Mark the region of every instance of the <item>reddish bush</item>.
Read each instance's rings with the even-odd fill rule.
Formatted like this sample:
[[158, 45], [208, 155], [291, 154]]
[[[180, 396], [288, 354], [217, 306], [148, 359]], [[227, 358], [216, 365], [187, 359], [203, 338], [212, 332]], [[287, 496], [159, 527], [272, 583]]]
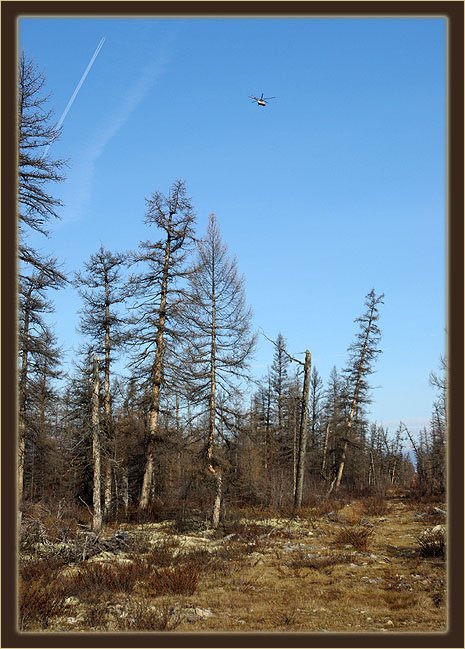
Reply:
[[367, 551], [369, 540], [373, 533], [372, 529], [351, 527], [348, 527], [341, 530], [334, 540], [335, 545], [351, 545], [361, 551]]
[[191, 561], [171, 568], [166, 568], [153, 572], [150, 576], [150, 586], [154, 593], [158, 596], [169, 594], [189, 595], [193, 595], [196, 590], [200, 576], [200, 567]]
[[19, 590], [19, 626], [20, 630], [27, 630], [39, 623], [40, 628], [46, 629], [53, 617], [62, 614], [66, 597], [64, 590], [56, 581], [50, 581], [49, 577], [41, 577], [41, 578], [25, 581], [21, 580]]

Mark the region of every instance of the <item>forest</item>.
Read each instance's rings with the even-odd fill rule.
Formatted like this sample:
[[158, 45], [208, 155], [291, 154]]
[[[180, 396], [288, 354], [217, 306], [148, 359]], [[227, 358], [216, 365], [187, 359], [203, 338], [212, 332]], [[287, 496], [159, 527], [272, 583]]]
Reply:
[[[196, 231], [195, 202], [184, 179], [174, 179], [169, 188], [151, 188], [143, 216], [148, 237], [133, 250], [108, 250], [102, 242], [81, 269], [65, 272], [59, 258], [30, 245], [31, 234], [49, 236], [50, 225], [66, 207], [53, 194], [54, 185], [65, 180], [66, 161], [54, 159], [49, 149], [60, 136], [49, 105], [45, 76], [24, 53], [18, 63], [18, 447], [17, 490], [20, 532], [20, 630], [117, 629], [121, 630], [220, 629], [340, 630], [350, 627], [350, 622], [321, 621], [316, 629], [299, 620], [302, 602], [275, 616], [215, 623], [209, 598], [191, 604], [203, 574], [226, 579], [224, 563], [254, 559], [253, 567], [267, 564], [265, 546], [269, 542], [283, 580], [295, 594], [309, 573], [364, 565], [359, 556], [369, 557], [368, 543], [389, 514], [413, 517], [411, 554], [395, 554], [395, 561], [416, 561], [409, 576], [434, 571], [434, 584], [424, 588], [430, 612], [415, 623], [428, 631], [444, 625], [444, 532], [446, 484], [446, 358], [429, 378], [436, 391], [429, 425], [416, 436], [400, 421], [394, 435], [368, 417], [372, 393], [371, 377], [381, 350], [384, 294], [370, 287], [354, 308], [353, 339], [347, 341], [346, 363], [323, 378], [312, 360], [312, 340], [303, 355], [288, 349], [285, 334], [287, 314], [283, 314], [282, 331], [274, 338], [266, 331], [255, 331], [239, 262], [222, 238], [219, 219], [211, 213], [206, 233]], [[78, 325], [82, 343], [72, 368], [62, 366], [60, 345], [51, 323], [54, 293], [66, 285], [72, 285], [82, 301]], [[411, 622], [392, 619], [410, 605], [424, 610], [424, 601], [407, 587], [392, 567], [383, 591], [390, 615], [373, 630]], [[313, 557], [299, 548], [282, 558], [283, 548], [302, 538], [328, 536], [335, 542]], [[259, 335], [269, 344], [269, 371], [258, 380], [250, 368]], [[128, 610], [108, 620], [108, 593], [125, 593]], [[214, 552], [199, 547], [180, 553], [182, 535], [221, 544]], [[128, 555], [123, 576], [114, 569], [115, 561], [95, 561], [110, 555]], [[248, 582], [238, 571], [241, 592], [260, 590], [251, 576]], [[67, 606], [77, 610], [80, 598], [88, 604], [85, 612], [62, 615]], [[90, 593], [104, 583], [107, 589], [97, 606]], [[188, 597], [189, 603], [168, 604], [169, 597]], [[141, 575], [150, 575], [150, 587], [140, 590]], [[392, 551], [398, 531], [391, 529], [390, 547]], [[55, 577], [43, 580], [45, 564]], [[158, 597], [164, 604], [156, 609], [149, 608]], [[364, 617], [356, 627], [371, 628]], [[368, 571], [364, 581], [378, 578]], [[68, 574], [71, 566], [80, 578]]]

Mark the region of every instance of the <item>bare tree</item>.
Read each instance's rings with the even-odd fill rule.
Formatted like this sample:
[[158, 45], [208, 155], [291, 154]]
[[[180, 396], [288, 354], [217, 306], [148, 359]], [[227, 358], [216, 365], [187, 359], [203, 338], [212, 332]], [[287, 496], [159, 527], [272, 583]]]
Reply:
[[414, 450], [416, 462], [417, 486], [421, 493], [436, 494], [444, 495], [446, 488], [446, 459], [447, 413], [447, 367], [445, 359], [441, 358], [440, 366], [441, 374], [430, 373], [430, 384], [438, 390], [438, 396], [433, 405], [433, 410], [429, 427], [420, 431], [418, 441], [414, 440], [413, 436], [401, 421], [401, 426], [406, 433]]
[[335, 366], [333, 366], [328, 381], [328, 385], [325, 391], [325, 402], [324, 406], [325, 414], [325, 429], [323, 447], [323, 455], [321, 467], [321, 476], [330, 483], [332, 474], [336, 472], [337, 468], [337, 452], [342, 434], [345, 424], [345, 416], [343, 386], [343, 381]]
[[433, 404], [433, 410], [430, 427], [430, 432], [432, 451], [432, 464], [433, 472], [432, 479], [434, 492], [445, 493], [446, 489], [446, 452], [447, 430], [447, 365], [445, 356], [440, 358], [440, 374], [433, 372], [430, 375], [430, 382], [431, 386], [437, 389], [437, 398]]
[[148, 507], [152, 491], [154, 477], [156, 445], [163, 436], [159, 428], [159, 419], [162, 387], [167, 379], [167, 355], [173, 352], [177, 336], [176, 331], [176, 321], [182, 298], [180, 282], [187, 276], [186, 258], [194, 236], [192, 227], [195, 219], [191, 199], [187, 197], [185, 182], [178, 180], [172, 186], [168, 197], [156, 191], [147, 201], [146, 223], [158, 227], [163, 233], [163, 238], [155, 243], [148, 241], [140, 244], [140, 250], [135, 257], [135, 262], [143, 263], [144, 267], [140, 275], [131, 277], [129, 289], [134, 292], [135, 298], [132, 307], [134, 313], [132, 339], [140, 351], [135, 362], [142, 365], [149, 358], [150, 366], [150, 403], [147, 445], [144, 474], [139, 503], [139, 507], [142, 511]]
[[310, 381], [309, 424], [310, 446], [312, 450], [310, 468], [311, 473], [319, 476], [322, 459], [323, 439], [323, 434], [321, 429], [322, 421], [322, 402], [323, 381], [316, 367], [313, 367]]
[[208, 420], [208, 430], [205, 452], [207, 469], [215, 483], [215, 494], [212, 515], [212, 524], [215, 529], [219, 524], [223, 490], [223, 470], [217, 453], [218, 413], [218, 400], [220, 395], [231, 402], [238, 389], [238, 381], [247, 375], [248, 362], [255, 344], [255, 336], [251, 334], [251, 312], [245, 303], [244, 280], [238, 273], [236, 259], [230, 259], [214, 214], [210, 215], [206, 237], [198, 242], [198, 260], [189, 282], [190, 287], [185, 313], [185, 358], [186, 378], [192, 387], [192, 395], [198, 405], [207, 406]]
[[101, 531], [102, 523], [101, 500], [101, 467], [99, 411], [99, 362], [97, 354], [94, 354], [93, 361], [92, 392], [92, 432], [93, 478], [93, 509], [92, 530], [97, 534]]
[[294, 510], [297, 510], [302, 505], [303, 486], [305, 470], [305, 464], [307, 445], [308, 417], [310, 383], [311, 363], [311, 352], [306, 349], [304, 365], [304, 379], [302, 397], [302, 406], [299, 430], [298, 447], [298, 456], [296, 482], [294, 497]]
[[295, 436], [293, 445], [294, 449], [293, 476], [294, 474], [293, 487], [293, 497], [294, 509], [300, 508], [302, 500], [304, 475], [307, 446], [309, 401], [311, 374], [311, 352], [306, 349], [304, 362], [290, 355], [286, 350], [283, 337], [279, 335], [276, 341], [271, 340], [264, 333], [263, 335], [276, 347], [275, 358], [275, 366], [279, 367], [283, 367], [285, 358], [287, 363], [294, 362], [303, 367], [304, 379], [302, 389], [302, 394], [299, 400], [299, 425], [294, 427], [294, 432]]
[[289, 381], [288, 374], [288, 367], [291, 361], [286, 349], [286, 340], [282, 334], [279, 332], [275, 342], [274, 340], [275, 351], [270, 373], [270, 382], [275, 402], [275, 406], [276, 422], [278, 430], [278, 436], [282, 437], [284, 432], [284, 427], [287, 413], [286, 402], [288, 398]]
[[380, 351], [377, 347], [381, 334], [380, 330], [376, 323], [379, 319], [379, 305], [383, 303], [384, 294], [377, 296], [373, 288], [365, 298], [366, 309], [363, 315], [355, 319], [359, 326], [360, 330], [356, 335], [355, 340], [349, 348], [349, 362], [346, 370], [347, 384], [349, 391], [349, 409], [346, 421], [345, 437], [337, 474], [330, 488], [330, 492], [335, 484], [337, 490], [340, 486], [346, 461], [349, 444], [353, 444], [352, 428], [355, 416], [362, 404], [369, 402], [368, 394], [369, 388], [367, 378], [373, 371], [373, 364]]
[[44, 94], [45, 77], [22, 52], [18, 66], [18, 88], [17, 103], [18, 111], [17, 138], [18, 160], [18, 203], [19, 259], [21, 263], [19, 271], [19, 398], [18, 427], [18, 498], [20, 510], [22, 505], [24, 484], [24, 462], [27, 431], [26, 421], [28, 414], [30, 360], [32, 354], [40, 354], [40, 336], [46, 326], [43, 314], [52, 309], [45, 297], [46, 290], [59, 288], [67, 280], [59, 269], [56, 258], [44, 256], [32, 248], [27, 239], [31, 231], [48, 235], [47, 225], [50, 219], [57, 216], [56, 210], [62, 203], [45, 190], [49, 183], [58, 182], [63, 179], [59, 172], [64, 163], [58, 160], [50, 160], [43, 152], [59, 137], [59, 132], [51, 125], [52, 113], [46, 107], [48, 99]]
[[295, 390], [296, 386], [294, 378], [289, 376], [289, 368], [292, 360], [287, 350], [285, 337], [279, 332], [275, 340], [268, 339], [275, 347], [271, 368], [269, 372], [268, 383], [270, 387], [270, 403], [271, 407], [270, 418], [273, 453], [275, 466], [274, 471], [275, 475], [273, 479], [280, 491], [286, 491], [285, 483], [292, 478], [292, 494], [295, 490], [297, 462], [297, 437], [298, 433], [297, 418], [301, 408], [296, 408], [295, 397]]
[[21, 510], [23, 498], [25, 449], [27, 441], [27, 435], [31, 432], [32, 410], [32, 371], [34, 362], [39, 364], [41, 356], [44, 363], [47, 359], [56, 367], [56, 355], [51, 353], [51, 347], [44, 344], [51, 334], [45, 319], [45, 315], [53, 311], [53, 306], [46, 296], [48, 288], [57, 286], [54, 280], [43, 272], [34, 272], [29, 276], [25, 275], [20, 281], [19, 310], [19, 325], [18, 329], [19, 339], [18, 424], [18, 461], [17, 488], [18, 502]]
[[48, 236], [48, 224], [51, 218], [58, 218], [57, 209], [62, 205], [61, 201], [48, 193], [47, 189], [50, 183], [59, 182], [64, 178], [61, 172], [65, 161], [50, 158], [47, 154], [49, 146], [59, 138], [60, 132], [53, 124], [53, 113], [46, 107], [50, 97], [44, 95], [45, 77], [27, 57], [22, 53], [19, 60], [18, 71], [18, 208], [19, 226], [19, 260], [46, 275], [55, 282], [65, 280], [63, 274], [59, 271], [55, 259], [43, 255], [31, 247], [27, 240], [28, 233], [32, 230]]
[[125, 294], [122, 288], [121, 269], [126, 260], [126, 254], [114, 254], [107, 250], [101, 245], [97, 253], [93, 254], [85, 265], [85, 272], [76, 274], [75, 283], [84, 302], [84, 307], [81, 313], [80, 331], [90, 338], [93, 348], [104, 357], [104, 427], [103, 431], [104, 467], [104, 512], [107, 517], [111, 509], [112, 493], [112, 471], [115, 451], [114, 444], [114, 425], [112, 413], [111, 378], [111, 366], [114, 352], [121, 347], [124, 340], [123, 330], [124, 320], [117, 308], [125, 300]]
[[56, 336], [48, 326], [41, 328], [40, 337], [36, 340], [37, 350], [31, 350], [29, 364], [27, 398], [27, 411], [23, 414], [27, 426], [25, 468], [25, 488], [31, 500], [37, 499], [53, 488], [53, 478], [50, 469], [56, 462], [56, 423], [55, 419], [56, 405], [59, 395], [55, 381], [61, 376], [60, 365], [60, 349], [57, 344]]

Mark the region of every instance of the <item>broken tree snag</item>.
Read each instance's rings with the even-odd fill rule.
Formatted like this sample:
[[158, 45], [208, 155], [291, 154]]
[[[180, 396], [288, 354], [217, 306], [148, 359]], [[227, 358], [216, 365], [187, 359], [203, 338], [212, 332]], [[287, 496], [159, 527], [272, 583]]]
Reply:
[[307, 350], [305, 354], [304, 371], [304, 379], [302, 395], [302, 407], [300, 421], [298, 444], [297, 465], [296, 484], [294, 498], [294, 511], [301, 507], [302, 501], [305, 466], [307, 439], [308, 413], [309, 403], [310, 378], [311, 364], [311, 353]]

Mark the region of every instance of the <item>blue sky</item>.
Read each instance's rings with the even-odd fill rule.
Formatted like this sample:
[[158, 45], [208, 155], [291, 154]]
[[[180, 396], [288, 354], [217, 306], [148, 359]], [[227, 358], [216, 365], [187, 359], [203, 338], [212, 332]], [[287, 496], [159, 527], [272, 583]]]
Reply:
[[[363, 310], [364, 297], [372, 287], [386, 294], [380, 320], [383, 353], [377, 361], [371, 417], [394, 432], [401, 419], [413, 432], [428, 423], [435, 394], [428, 383], [429, 371], [436, 370], [445, 348], [446, 306], [446, 22], [445, 18], [166, 19], [22, 18], [19, 23], [20, 45], [45, 74], [58, 121], [102, 37], [106, 40], [64, 121], [62, 136], [49, 153], [69, 160], [66, 181], [53, 191], [65, 202], [49, 240], [39, 239], [39, 245], [62, 259], [68, 271], [78, 270], [101, 243], [113, 251], [134, 249], [139, 241], [155, 235], [144, 226], [145, 197], [157, 190], [167, 193], [174, 179], [184, 179], [196, 210], [198, 235], [204, 234], [209, 213], [216, 212], [224, 239], [246, 279], [247, 298], [254, 311], [254, 325], [273, 339], [281, 330], [293, 355], [310, 348], [316, 366], [326, 383], [332, 365], [342, 368], [357, 328], [353, 321]], [[53, 295], [56, 308], [53, 321], [68, 362], [81, 341], [76, 330], [80, 300], [71, 287]], [[253, 364], [256, 377], [264, 376], [274, 354], [269, 342], [261, 338]], [[255, 106], [248, 95], [277, 96], [265, 109]]]

